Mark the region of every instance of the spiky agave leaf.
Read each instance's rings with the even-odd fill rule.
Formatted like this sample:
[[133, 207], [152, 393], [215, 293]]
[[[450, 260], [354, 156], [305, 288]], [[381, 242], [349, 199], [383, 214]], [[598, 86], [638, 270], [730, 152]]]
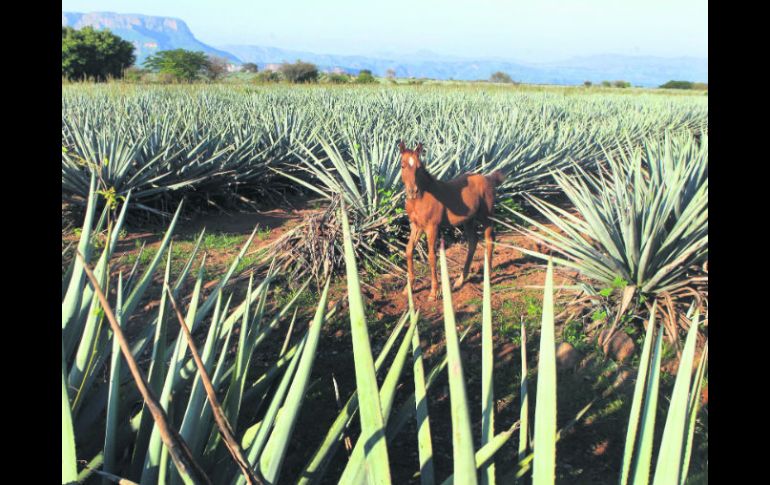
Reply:
[[[410, 326], [403, 339], [392, 364], [388, 371], [379, 394], [380, 403], [385, 424], [389, 423], [388, 422], [395, 398], [396, 389], [405, 364], [415, 328], [414, 326]], [[359, 438], [351, 454], [346, 467], [339, 481], [340, 485], [344, 485], [361, 483], [366, 479], [365, 464], [365, 459], [367, 443]]]
[[367, 479], [370, 485], [391, 483], [387, 446], [385, 440], [385, 429], [374, 366], [364, 313], [363, 301], [361, 293], [346, 211], [343, 205], [341, 212], [343, 230], [351, 324], [357, 388], [359, 393], [361, 424], [361, 439], [366, 445], [366, 460]]
[[470, 484], [477, 484], [477, 477], [474, 454], [473, 438], [470, 421], [470, 413], [465, 386], [465, 382], [451, 296], [451, 287], [448, 274], [443, 239], [440, 246], [440, 259], [446, 341], [449, 370], [449, 382], [452, 422], [454, 475], [459, 483]]
[[62, 357], [62, 484], [76, 482], [78, 478], [76, 460], [77, 460], [74, 434], [66, 381], [64, 361]]
[[[482, 447], [490, 442], [495, 434], [494, 425], [494, 417], [495, 409], [493, 373], [494, 367], [494, 354], [492, 334], [492, 319], [491, 296], [490, 269], [489, 253], [485, 252], [483, 291], [482, 326], [482, 371], [481, 375], [482, 383], [482, 426], [481, 443]], [[494, 461], [481, 470], [481, 484], [495, 485], [495, 470]]]
[[534, 428], [534, 444], [533, 485], [546, 485], [553, 484], [555, 480], [555, 455], [557, 406], [556, 405], [556, 368], [554, 326], [553, 295], [553, 264], [549, 259], [545, 283], [538, 364], [538, 373]]
[[690, 327], [685, 345], [680, 360], [662, 438], [653, 480], [653, 485], [662, 485], [668, 483], [679, 483], [682, 479], [681, 475], [683, 467], [683, 456], [689, 436], [687, 430], [689, 395], [691, 391], [691, 383], [695, 346], [697, 338], [699, 321], [699, 312], [696, 313]]
[[260, 469], [263, 477], [270, 483], [277, 482], [290, 437], [295, 425], [307, 386], [318, 346], [321, 328], [324, 322], [324, 315], [326, 308], [329, 287], [331, 280], [328, 280], [320, 298], [314, 319], [310, 326], [308, 339], [302, 354], [294, 380], [286, 398], [281, 414], [278, 418], [271, 436], [266, 445], [260, 460]]
[[[298, 484], [305, 485], [318, 482], [323, 475], [331, 459], [342, 441], [342, 436], [346, 428], [349, 427], [358, 410], [358, 400], [357, 391], [353, 391], [347, 402], [343, 407], [335, 420], [329, 428], [323, 441], [300, 474]], [[379, 373], [384, 362], [407, 320], [407, 314], [404, 314], [389, 336], [375, 362], [375, 371]]]
[[420, 477], [422, 485], [432, 485], [435, 481], [435, 476], [433, 458], [433, 451], [427, 397], [422, 348], [420, 342], [418, 325], [419, 319], [418, 314], [415, 310], [412, 292], [411, 283], [407, 281], [410, 320], [414, 330], [412, 345], [413, 357], [413, 370], [415, 391], [414, 395], [415, 405], [415, 416], [417, 424], [418, 444], [418, 453], [420, 464]]
[[639, 363], [639, 369], [635, 385], [625, 443], [625, 447], [621, 472], [620, 485], [626, 485], [630, 471], [636, 438], [642, 402], [644, 395], [644, 390], [650, 365], [650, 356], [655, 326], [655, 318], [657, 302], [654, 302], [650, 315], [648, 326]]

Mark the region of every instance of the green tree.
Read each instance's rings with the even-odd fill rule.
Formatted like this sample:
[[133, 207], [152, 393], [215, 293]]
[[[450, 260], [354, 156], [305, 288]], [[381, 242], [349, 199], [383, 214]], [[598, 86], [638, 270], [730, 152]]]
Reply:
[[507, 74], [503, 72], [499, 71], [497, 71], [490, 76], [490, 82], [497, 83], [513, 83], [513, 81], [511, 77]]
[[621, 80], [617, 80], [613, 82], [613, 86], [619, 88], [627, 88], [631, 87], [631, 83], [626, 81]]
[[328, 82], [334, 84], [345, 84], [350, 82], [350, 76], [346, 74], [342, 73], [330, 73], [327, 77]]
[[254, 77], [254, 81], [258, 83], [264, 83], [277, 82], [281, 81], [281, 77], [279, 73], [271, 70], [265, 70], [258, 72], [256, 76]]
[[113, 34], [108, 30], [97, 31], [90, 27], [85, 27], [79, 30], [68, 27], [62, 27], [62, 77], [73, 80], [93, 79], [99, 81], [104, 81], [109, 77], [119, 78], [123, 76], [123, 71], [135, 62], [134, 45]]
[[660, 88], [673, 89], [693, 89], [693, 83], [688, 81], [679, 81], [671, 80], [666, 83], [660, 86]]
[[258, 72], [258, 68], [257, 64], [253, 63], [244, 63], [241, 67], [241, 72], [252, 73], [256, 73]]
[[302, 60], [298, 60], [292, 64], [286, 63], [281, 65], [280, 70], [284, 77], [289, 81], [293, 83], [300, 83], [317, 82], [319, 74], [317, 67], [313, 64], [300, 61]]
[[360, 71], [355, 81], [357, 83], [364, 84], [375, 83], [376, 79], [375, 78], [370, 70], [365, 69]]
[[204, 52], [198, 51], [194, 52], [183, 49], [161, 51], [150, 56], [144, 61], [143, 65], [154, 72], [171, 76], [177, 80], [186, 81], [192, 81], [202, 75], [206, 75], [210, 66], [209, 60]]
[[592, 82], [587, 80], [588, 81], [584, 81], [584, 83], [583, 83], [585, 87], [590, 87], [592, 86]]

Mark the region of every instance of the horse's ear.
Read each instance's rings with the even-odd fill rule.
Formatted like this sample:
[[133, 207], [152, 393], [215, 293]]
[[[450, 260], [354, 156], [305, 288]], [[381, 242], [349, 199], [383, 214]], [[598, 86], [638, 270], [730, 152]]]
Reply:
[[418, 143], [418, 144], [414, 151], [417, 155], [419, 155], [421, 154], [423, 149], [423, 145], [422, 143]]
[[406, 151], [406, 147], [403, 141], [399, 141], [398, 146], [399, 149], [402, 154]]

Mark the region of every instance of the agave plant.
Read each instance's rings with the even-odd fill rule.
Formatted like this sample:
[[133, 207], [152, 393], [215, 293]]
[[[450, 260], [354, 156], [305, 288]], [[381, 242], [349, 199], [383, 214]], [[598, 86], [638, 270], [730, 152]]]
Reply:
[[[580, 271], [585, 276], [604, 287], [626, 285], [623, 306], [633, 294], [674, 297], [685, 292], [691, 296], [695, 287], [706, 279], [697, 271], [708, 257], [708, 176], [707, 135], [703, 135], [700, 146], [693, 143], [692, 135], [685, 134], [661, 140], [647, 140], [642, 148], [633, 146], [606, 156], [606, 164], [593, 174], [576, 165], [574, 174], [558, 172], [552, 175], [575, 209], [574, 213], [534, 196], [528, 198], [533, 206], [553, 227], [549, 226], [506, 207], [535, 228], [519, 227], [519, 231], [545, 244], [559, 255], [553, 261]], [[544, 259], [547, 255], [519, 247], [524, 252]]]
[[635, 387], [626, 439], [620, 480], [620, 484], [647, 485], [653, 473], [653, 484], [684, 484], [687, 479], [692, 449], [696, 418], [700, 405], [700, 390], [703, 384], [708, 354], [708, 340], [702, 349], [696, 372], [692, 373], [699, 322], [699, 313], [695, 313], [680, 360], [658, 453], [655, 469], [651, 470], [655, 424], [660, 377], [662, 337], [662, 328], [655, 339], [655, 306], [653, 306], [642, 351], [638, 376]]
[[[395, 163], [396, 147], [382, 135], [353, 138], [353, 134], [346, 134], [341, 144], [321, 138], [314, 146], [301, 145], [300, 163], [294, 166], [295, 176], [288, 171], [275, 170], [289, 179], [328, 200], [329, 205], [324, 212], [300, 225], [275, 242], [269, 255], [282, 261], [284, 267], [292, 267], [294, 274], [310, 271], [318, 281], [342, 265], [343, 248], [339, 242], [341, 231], [341, 221], [338, 217], [338, 201], [344, 201], [355, 222], [356, 253], [358, 260], [376, 268], [400, 271], [391, 259], [382, 256], [402, 252], [405, 228], [403, 217], [404, 210], [401, 204], [400, 165]], [[350, 147], [350, 159], [344, 155], [340, 145]], [[322, 155], [317, 155], [319, 146]]]
[[[291, 339], [293, 320], [278, 359], [256, 380], [249, 379], [252, 354], [289, 313], [297, 297], [280, 309], [269, 304], [270, 286], [275, 277], [272, 267], [261, 282], [250, 281], [244, 300], [231, 312], [232, 296], [225, 297], [226, 274], [212, 293], [202, 298], [204, 257], [185, 316], [177, 305], [179, 285], [191, 268], [192, 256], [176, 285], [172, 283], [167, 261], [160, 304], [156, 315], [130, 345], [121, 329], [133, 313], [165, 251], [161, 250], [141, 278], [117, 276], [115, 311], [107, 300], [110, 244], [93, 272], [90, 267], [88, 217], [84, 226], [84, 253], [73, 262], [67, 301], [74, 300], [91, 308], [82, 322], [79, 314], [64, 320], [62, 364], [63, 483], [86, 480], [95, 471], [104, 477], [127, 477], [147, 483], [254, 482], [252, 476], [267, 484], [278, 481], [284, 456], [306, 392], [323, 322], [332, 317], [338, 306], [327, 311], [328, 282], [322, 294], [313, 320], [301, 339]], [[431, 463], [429, 419], [423, 398], [445, 368], [449, 367], [455, 426], [464, 426], [465, 432], [456, 445], [466, 453], [454, 472], [461, 477], [475, 476], [479, 467], [487, 466], [494, 454], [512, 435], [517, 423], [502, 433], [494, 434], [491, 387], [487, 389], [485, 436], [479, 449], [474, 451], [458, 346], [462, 338], [454, 333], [455, 323], [450, 299], [446, 304], [446, 327], [451, 342], [447, 356], [425, 371], [421, 354], [417, 313], [413, 308], [397, 325], [376, 360], [370, 348], [348, 221], [344, 211], [342, 217], [351, 325], [358, 387], [301, 473], [304, 482], [317, 482], [324, 474], [337, 446], [358, 413], [361, 417], [362, 431], [340, 480], [357, 484], [368, 474], [390, 484], [386, 442], [392, 442], [413, 415], [421, 421], [419, 440], [423, 462]], [[395, 393], [408, 356], [413, 355], [415, 370], [415, 392], [397, 409], [393, 409]], [[94, 349], [84, 368], [65, 346]], [[379, 388], [375, 375], [385, 370], [383, 364], [396, 343], [399, 348]], [[151, 342], [152, 348], [149, 368], [143, 369], [136, 363]], [[200, 353], [192, 336], [208, 322]], [[485, 340], [491, 341], [490, 307], [485, 305]], [[77, 474], [74, 458], [90, 457], [88, 466]], [[491, 384], [491, 346], [485, 346], [488, 380]], [[106, 367], [110, 379], [103, 384], [92, 377]], [[445, 257], [442, 251], [444, 289], [449, 294]], [[119, 229], [126, 208], [124, 204], [114, 229]], [[173, 223], [161, 245], [167, 248]], [[490, 302], [488, 273], [485, 299]], [[131, 372], [126, 374], [123, 362], [128, 362]], [[363, 444], [368, 441], [376, 444], [371, 448]], [[235, 356], [226, 350], [235, 347]], [[136, 381], [139, 392], [129, 382]], [[253, 409], [263, 409], [254, 417]], [[171, 340], [178, 325], [177, 338]], [[99, 416], [105, 416], [103, 428]]]
[[[63, 305], [62, 400], [62, 483], [83, 482], [95, 473], [109, 480], [125, 478], [150, 483], [278, 483], [284, 471], [286, 454], [312, 381], [311, 374], [319, 349], [322, 326], [339, 312], [340, 302], [328, 309], [329, 280], [322, 291], [314, 316], [303, 331], [295, 332], [295, 318], [287, 319], [298, 297], [280, 306], [271, 302], [271, 286], [279, 280], [273, 265], [260, 280], [250, 279], [243, 301], [235, 305], [226, 285], [250, 240], [216, 287], [204, 298], [202, 261], [185, 313], [179, 289], [191, 269], [195, 250], [175, 284], [167, 261], [160, 304], [129, 342], [123, 329], [143, 296], [164, 253], [163, 248], [140, 277], [118, 275], [116, 285], [110, 282], [109, 243], [93, 270], [91, 239], [86, 236], [72, 268]], [[444, 248], [440, 252], [447, 351], [432, 366], [423, 361], [419, 331], [419, 316], [413, 305], [394, 328], [377, 357], [373, 352], [364, 310], [349, 220], [343, 209], [341, 219], [356, 387], [299, 475], [300, 483], [318, 483], [328, 472], [334, 453], [358, 416], [360, 431], [338, 483], [392, 483], [389, 452], [408, 422], [416, 418], [421, 483], [435, 483], [430, 416], [424, 398], [446, 368], [448, 375], [454, 457], [452, 474], [442, 483], [496, 483], [494, 457], [521, 425], [519, 477], [532, 469], [534, 484], [553, 484], [556, 460], [555, 445], [560, 435], [556, 427], [556, 388], [552, 264], [547, 270], [541, 335], [536, 406], [534, 412], [534, 442], [528, 442], [528, 406], [522, 406], [522, 418], [496, 433], [494, 411], [491, 293], [488, 263], [485, 267], [482, 325], [482, 405], [481, 442], [474, 443], [463, 363], [459, 347], [470, 327], [461, 336], [457, 334]], [[266, 353], [268, 337], [286, 323], [288, 327], [283, 343], [267, 354], [276, 358], [263, 369], [256, 369], [251, 359], [256, 351]], [[409, 355], [414, 361], [414, 391], [396, 408], [396, 393]], [[673, 424], [664, 433], [664, 443], [676, 442], [676, 436], [692, 436], [692, 428]], [[92, 349], [82, 368], [76, 349]], [[689, 382], [674, 387], [675, 401], [681, 403], [680, 388], [689, 387]], [[94, 211], [90, 211], [82, 233], [89, 234]], [[522, 373], [522, 401], [526, 403], [526, 372]], [[88, 459], [88, 465], [78, 473], [76, 459]], [[109, 377], [106, 383], [92, 377], [104, 370]], [[118, 230], [126, 210], [125, 204], [114, 224]], [[689, 339], [683, 359], [690, 358], [693, 343]], [[173, 222], [161, 244], [168, 248]], [[685, 459], [677, 476], [687, 476]], [[114, 287], [114, 305], [107, 300]], [[80, 315], [76, 310], [82, 306], [90, 310]], [[687, 416], [691, 423], [694, 411], [689, 407]], [[680, 449], [689, 456], [690, 444]], [[690, 369], [684, 359], [680, 369]]]
[[[513, 108], [496, 102], [488, 109], [499, 116], [492, 116], [477, 110], [489, 101], [474, 100], [474, 105], [443, 105], [421, 109], [419, 104], [411, 102], [408, 110], [395, 110], [392, 105], [382, 106], [384, 113], [375, 118], [367, 111], [356, 111], [356, 119], [328, 123], [310, 144], [302, 144], [297, 152], [299, 163], [288, 165], [294, 169], [292, 174], [276, 169], [292, 181], [329, 200], [344, 199], [350, 208], [356, 230], [357, 256], [371, 264], [393, 270], [379, 255], [383, 250], [392, 255], [407, 231], [406, 218], [398, 217], [403, 194], [398, 174], [396, 142], [405, 136], [423, 140], [427, 148], [425, 163], [436, 177], [447, 179], [467, 172], [501, 170], [508, 175], [500, 190], [501, 200], [527, 193], [540, 193], [552, 190], [552, 171], [570, 167], [570, 159], [579, 160], [581, 166], [586, 167], [601, 157], [603, 146], [614, 150], [620, 137], [635, 140], [664, 129], [681, 130], [688, 126], [686, 121], [662, 121], [651, 116], [641, 121], [623, 118], [623, 123], [618, 123], [619, 113], [608, 113], [614, 124], [592, 119], [576, 123], [574, 111], [563, 108], [558, 113], [552, 106], [537, 113], [529, 104], [533, 99], [527, 98]], [[275, 253], [279, 258], [281, 251], [292, 253], [285, 260], [311, 271], [320, 266], [316, 261], [326, 247], [325, 267], [341, 264], [341, 248], [327, 241], [319, 242], [319, 235], [332, 240], [338, 233], [339, 221], [327, 213], [320, 218], [327, 227], [326, 231], [319, 230], [316, 222], [287, 236]], [[389, 111], [397, 119], [383, 122]], [[442, 120], [425, 125], [424, 120]]]
[[[131, 347], [121, 348], [124, 357], [131, 365], [143, 354], [148, 344], [152, 343], [151, 365], [146, 371], [146, 385], [152, 395], [159, 396], [156, 403], [147, 402], [137, 411], [134, 404], [140, 396], [129, 383], [133, 377], [122, 372], [116, 341], [119, 326], [133, 314], [146, 291], [170, 241], [176, 219], [171, 224], [156, 256], [138, 279], [132, 274], [126, 279], [134, 285], [124, 285], [122, 276], [118, 278], [115, 313], [100, 300], [109, 286], [109, 259], [126, 212], [124, 205], [96, 267], [91, 271], [87, 262], [93, 249], [90, 236], [95, 195], [92, 181], [92, 192], [79, 247], [81, 258], [74, 259], [62, 307], [63, 404], [66, 395], [71, 431], [62, 436], [74, 435], [80, 457], [92, 457], [90, 466], [79, 475], [78, 480], [84, 479], [96, 465], [103, 463], [105, 472], [141, 476], [144, 482], [163, 483], [177, 480], [175, 472], [188, 483], [192, 473], [189, 468], [167, 469], [169, 449], [165, 436], [167, 427], [157, 420], [152, 406], [160, 406], [179, 420], [178, 440], [202, 464], [214, 460], [223, 450], [218, 434], [210, 435], [214, 426], [211, 404], [206, 401], [196, 366], [186, 355], [187, 342], [180, 330], [175, 342], [170, 341], [169, 308], [191, 268], [197, 250], [196, 246], [176, 283], [170, 279], [170, 257], [166, 265], [161, 303], [154, 318], [135, 337]], [[275, 329], [296, 302], [298, 294], [282, 308], [271, 308], [267, 303], [267, 294], [274, 275], [271, 271], [255, 289], [250, 282], [246, 299], [228, 315], [231, 298], [223, 298], [224, 288], [253, 238], [253, 234], [212, 293], [202, 302], [203, 260], [183, 325], [193, 333], [214, 309], [200, 361], [209, 369], [215, 368], [211, 382], [215, 388], [227, 385], [228, 391], [223, 401], [225, 413], [235, 427], [241, 405], [269, 398], [280, 400], [283, 396], [266, 394], [268, 385], [286, 365], [299, 367], [300, 373], [285, 377], [292, 385], [287, 392], [300, 393], [307, 385], [308, 361], [315, 352], [306, 349], [317, 345], [318, 333], [326, 311], [321, 311], [303, 339], [293, 344], [253, 386], [245, 386], [250, 358], [254, 351]], [[285, 452], [285, 445], [272, 434], [266, 434], [262, 456], [270, 469]], [[226, 360], [228, 344], [240, 319], [238, 352], [236, 362]], [[283, 412], [275, 425], [289, 426], [296, 412]], [[109, 360], [110, 383], [102, 384], [96, 379]], [[110, 332], [104, 325], [107, 315], [116, 318], [118, 326]], [[106, 410], [106, 428], [97, 427], [99, 417]], [[72, 474], [72, 467], [63, 465], [63, 481]], [[127, 458], [119, 459], [119, 450], [131, 450]], [[103, 447], [95, 438], [104, 430]], [[84, 273], [88, 273], [92, 285], [86, 283]], [[323, 296], [319, 309], [326, 308]], [[192, 383], [189, 394], [183, 390]], [[172, 447], [174, 462], [179, 465]]]
[[62, 184], [64, 191], [86, 197], [89, 172], [96, 170], [103, 181], [122, 195], [133, 190], [136, 209], [156, 210], [165, 203], [173, 206], [186, 195], [231, 196], [244, 187], [265, 194], [274, 193], [277, 187], [275, 177], [268, 167], [285, 160], [297, 139], [306, 140], [312, 128], [309, 117], [292, 108], [263, 110], [263, 100], [256, 107], [250, 98], [233, 105], [230, 94], [217, 88], [196, 94], [184, 90], [153, 89], [140, 91], [130, 96], [112, 96], [109, 91], [91, 93], [81, 86], [65, 89], [62, 101]]
[[[226, 198], [242, 201], [271, 196], [279, 199], [283, 180], [273, 169], [296, 176], [313, 175], [304, 181], [330, 189], [319, 177], [297, 169], [299, 155], [308, 156], [303, 147], [312, 149], [315, 157], [333, 156], [319, 149], [319, 137], [336, 146], [341, 156], [363, 173], [362, 161], [376, 162], [370, 169], [375, 175], [380, 161], [398, 139], [421, 140], [428, 149], [426, 161], [437, 176], [448, 179], [464, 172], [502, 170], [509, 174], [501, 189], [508, 195], [543, 191], [552, 185], [550, 171], [567, 166], [570, 158], [588, 164], [622, 136], [635, 140], [667, 130], [678, 131], [706, 126], [707, 102], [684, 96], [673, 101], [659, 96], [565, 97], [549, 92], [471, 92], [433, 88], [419, 90], [270, 88], [256, 89], [240, 86], [198, 86], [152, 87], [69, 85], [62, 87], [62, 185], [65, 193], [87, 197], [91, 169], [122, 197], [132, 191], [135, 209], [167, 211], [185, 197]], [[392, 190], [392, 179], [381, 177], [374, 185], [364, 180], [356, 184], [367, 189], [362, 195], [368, 204], [377, 193]], [[324, 167], [333, 173], [333, 165], [324, 161]]]

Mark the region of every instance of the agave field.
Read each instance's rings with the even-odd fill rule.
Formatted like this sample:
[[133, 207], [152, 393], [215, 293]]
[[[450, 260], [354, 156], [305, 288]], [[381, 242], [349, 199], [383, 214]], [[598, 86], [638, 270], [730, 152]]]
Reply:
[[[135, 210], [168, 213], [184, 198], [192, 200], [248, 202], [272, 197], [277, 203], [286, 189], [300, 188], [330, 199], [337, 197], [348, 203], [357, 229], [355, 236], [357, 253], [373, 263], [381, 263], [381, 252], [393, 249], [407, 225], [403, 218], [394, 224], [403, 200], [396, 157], [398, 140], [420, 140], [426, 147], [425, 161], [433, 174], [445, 179], [470, 171], [502, 170], [507, 176], [501, 189], [504, 197], [549, 192], [555, 188], [551, 172], [593, 165], [607, 150], [667, 133], [703, 133], [707, 126], [707, 100], [695, 97], [669, 97], [657, 95], [566, 96], [546, 91], [515, 93], [507, 91], [341, 89], [315, 88], [149, 87], [72, 85], [62, 88], [62, 190], [68, 194], [87, 195], [90, 170], [95, 170], [100, 180], [122, 197], [132, 190]], [[318, 259], [341, 265], [341, 245], [327, 243], [338, 239], [340, 223], [328, 216], [286, 238], [277, 254], [297, 272], [313, 271], [320, 282]], [[329, 233], [319, 244], [318, 233]]]
[[[552, 483], [707, 484], [707, 410], [700, 399], [708, 364], [708, 106], [705, 97], [656, 94], [442, 87], [137, 86], [68, 84], [62, 90], [62, 199], [77, 214], [62, 259], [62, 483], [223, 484]], [[408, 233], [396, 143], [422, 141], [426, 168], [444, 181], [465, 172], [502, 170], [507, 176], [498, 194], [498, 250], [531, 269], [536, 296], [523, 316], [505, 310], [508, 291], [526, 291], [498, 262], [481, 261], [479, 277], [465, 285], [477, 288], [479, 305], [459, 304], [448, 283], [453, 238], [448, 230], [440, 252], [442, 299], [428, 307], [420, 286], [401, 296], [404, 279], [400, 258]], [[181, 246], [181, 228], [202, 213], [240, 213], [290, 205], [288, 200], [313, 200], [312, 214], [262, 245], [254, 259], [258, 228], [238, 241], [238, 251], [225, 259], [205, 243], [205, 230]], [[590, 475], [572, 458], [580, 432], [611, 414], [621, 432], [601, 474]], [[390, 280], [401, 285], [389, 295], [402, 302], [392, 320], [372, 310], [368, 287], [386, 287]], [[150, 252], [142, 246], [127, 264], [127, 234], [162, 225]], [[569, 340], [594, 364], [563, 369], [557, 348]], [[633, 355], [622, 365], [606, 347], [620, 335], [634, 336]], [[563, 386], [582, 390], [564, 400]], [[631, 384], [611, 383], [621, 373]]]

